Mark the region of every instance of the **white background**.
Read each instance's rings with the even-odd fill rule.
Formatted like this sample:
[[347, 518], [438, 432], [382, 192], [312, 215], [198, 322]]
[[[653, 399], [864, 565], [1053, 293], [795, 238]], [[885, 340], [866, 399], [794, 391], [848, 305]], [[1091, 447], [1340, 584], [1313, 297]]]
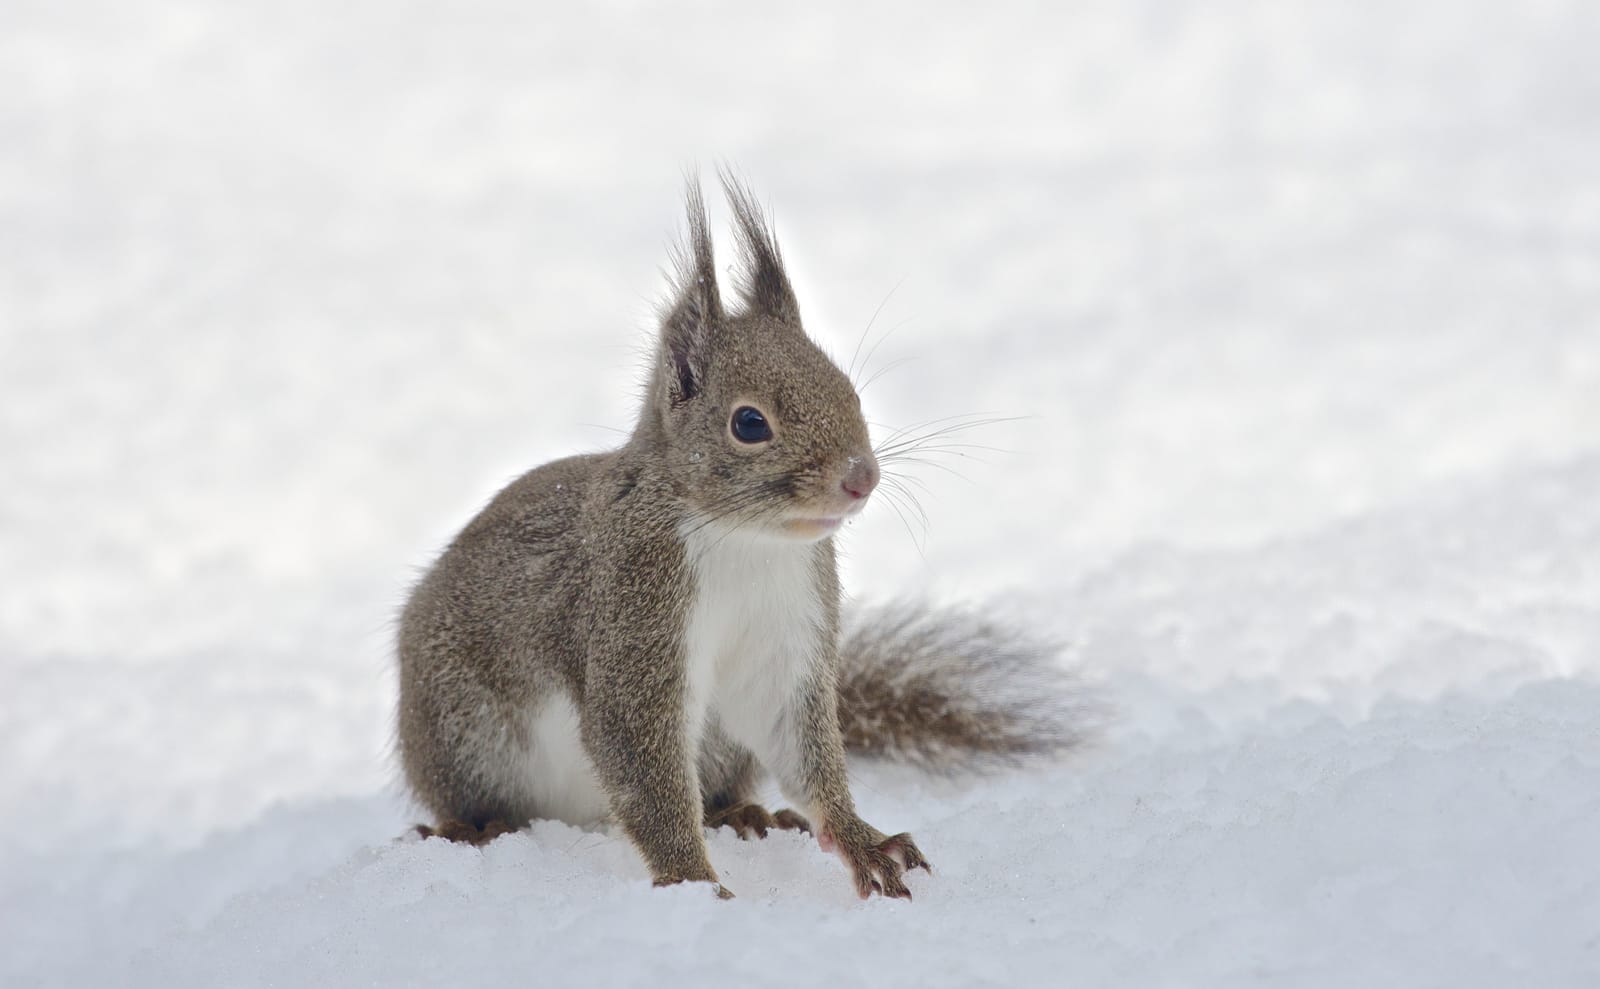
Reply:
[[[1105, 3], [644, 8], [516, 3], [8, 2], [0, 13], [0, 818], [0, 981], [8, 985], [905, 984], [1593, 985], [1600, 972], [1600, 161], [1600, 15], [1586, 3]], [[855, 789], [871, 820], [915, 833], [939, 872], [913, 878], [914, 903], [855, 902], [838, 862], [787, 834], [758, 845], [713, 835], [712, 857], [739, 900], [651, 887], [625, 839], [546, 823], [483, 850], [394, 840], [416, 816], [392, 785], [390, 623], [415, 572], [503, 482], [546, 458], [610, 445], [627, 428], [686, 167], [736, 164], [772, 208], [811, 332], [842, 361], [876, 342], [868, 416], [890, 428], [962, 413], [1027, 417], [967, 434], [990, 450], [924, 470], [925, 533], [881, 503], [843, 535], [849, 592], [862, 601], [911, 596], [995, 609], [1056, 636], [1118, 714], [1097, 745], [1060, 764], [953, 785], [862, 765]]]

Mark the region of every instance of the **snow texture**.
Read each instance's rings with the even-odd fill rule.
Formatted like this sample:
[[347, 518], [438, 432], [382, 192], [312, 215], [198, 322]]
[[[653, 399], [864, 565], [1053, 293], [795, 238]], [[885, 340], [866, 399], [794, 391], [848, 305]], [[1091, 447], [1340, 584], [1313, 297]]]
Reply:
[[[0, 986], [618, 985], [1591, 986], [1600, 984], [1600, 63], [1600, 7], [1582, 0], [1188, 4], [1155, 0], [1033, 5], [599, 5], [10, 0], [0, 7], [0, 818]], [[862, 763], [854, 787], [869, 820], [914, 833], [938, 871], [910, 878], [915, 902], [855, 901], [841, 865], [798, 836], [709, 840], [734, 902], [691, 888], [656, 890], [621, 836], [546, 822], [480, 850], [399, 837], [417, 817], [394, 788], [388, 747], [392, 615], [415, 572], [508, 477], [555, 455], [612, 444], [631, 421], [638, 363], [687, 164], [735, 162], [771, 206], [810, 328], [846, 364], [866, 332], [866, 409], [883, 429], [960, 414], [1026, 417], [965, 434], [982, 447], [923, 471], [926, 529], [880, 502], [843, 536], [848, 590], [861, 601], [911, 597], [988, 610], [1062, 640], [1116, 714], [1096, 744], [1060, 761], [961, 783]]]

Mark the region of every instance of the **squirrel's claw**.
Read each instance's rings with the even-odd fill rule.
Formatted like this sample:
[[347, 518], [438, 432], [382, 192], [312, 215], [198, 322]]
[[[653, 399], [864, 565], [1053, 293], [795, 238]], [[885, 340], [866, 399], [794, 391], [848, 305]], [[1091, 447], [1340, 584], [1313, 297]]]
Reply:
[[758, 838], [765, 839], [771, 829], [796, 830], [810, 834], [810, 823], [801, 815], [791, 809], [781, 809], [773, 815], [760, 805], [753, 803], [744, 803], [707, 816], [707, 827], [728, 827], [734, 830], [742, 840], [748, 840], [752, 833]]
[[860, 841], [844, 840], [824, 829], [819, 839], [824, 848], [833, 847], [849, 867], [859, 896], [865, 900], [875, 891], [886, 897], [910, 900], [913, 896], [901, 877], [907, 869], [920, 868], [932, 872], [929, 864], [908, 834], [903, 833], [886, 838], [877, 832], [870, 832], [870, 837]]
[[453, 819], [448, 819], [435, 826], [420, 824], [415, 826], [414, 832], [424, 839], [435, 837], [443, 838], [451, 842], [482, 846], [506, 834], [513, 834], [518, 830], [517, 826], [502, 820], [490, 820], [485, 822], [475, 823]]
[[890, 838], [879, 847], [898, 860], [906, 871], [919, 868], [931, 874], [931, 866], [916, 846], [908, 833], [900, 833]]
[[723, 900], [734, 899], [736, 894], [715, 879], [707, 880], [688, 880], [683, 877], [672, 875], [656, 876], [652, 881], [652, 885], [658, 888], [682, 884], [689, 881], [702, 882], [709, 881], [717, 898]]
[[776, 812], [773, 816], [774, 821], [777, 827], [784, 830], [795, 830], [805, 834], [811, 834], [812, 830], [809, 821], [802, 815], [792, 809], [784, 808]]

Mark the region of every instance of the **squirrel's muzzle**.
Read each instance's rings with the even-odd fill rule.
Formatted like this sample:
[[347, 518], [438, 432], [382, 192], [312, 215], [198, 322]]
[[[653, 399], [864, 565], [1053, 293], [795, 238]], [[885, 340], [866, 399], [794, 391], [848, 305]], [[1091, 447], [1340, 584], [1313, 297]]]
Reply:
[[869, 496], [878, 484], [880, 474], [878, 466], [874, 458], [869, 455], [851, 457], [847, 462], [846, 470], [840, 483], [841, 488], [851, 499], [860, 500]]

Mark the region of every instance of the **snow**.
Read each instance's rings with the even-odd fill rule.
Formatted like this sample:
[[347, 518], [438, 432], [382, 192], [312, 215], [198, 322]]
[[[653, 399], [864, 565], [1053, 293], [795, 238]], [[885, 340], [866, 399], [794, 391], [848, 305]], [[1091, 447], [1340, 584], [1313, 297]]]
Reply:
[[[0, 10], [0, 679], [0, 980], [5, 986], [577, 984], [912, 984], [1581, 986], [1600, 973], [1600, 174], [1598, 9], [1582, 3], [1099, 3], [962, 7], [702, 4], [688, 10], [510, 4], [12, 2]], [[867, 412], [885, 428], [952, 415], [1021, 416], [967, 434], [986, 449], [923, 471], [926, 531], [879, 503], [843, 535], [851, 595], [982, 604], [1059, 637], [1116, 714], [1096, 744], [1059, 763], [951, 783], [884, 766], [855, 766], [857, 800], [875, 824], [913, 831], [937, 872], [910, 878], [915, 902], [855, 901], [839, 864], [799, 837], [711, 837], [711, 856], [738, 900], [655, 888], [621, 836], [546, 822], [480, 850], [399, 838], [417, 817], [395, 788], [388, 753], [392, 616], [414, 572], [505, 479], [544, 459], [612, 443], [631, 418], [637, 367], [686, 164], [733, 161], [772, 206], [811, 330], [845, 362], [867, 330]]]

